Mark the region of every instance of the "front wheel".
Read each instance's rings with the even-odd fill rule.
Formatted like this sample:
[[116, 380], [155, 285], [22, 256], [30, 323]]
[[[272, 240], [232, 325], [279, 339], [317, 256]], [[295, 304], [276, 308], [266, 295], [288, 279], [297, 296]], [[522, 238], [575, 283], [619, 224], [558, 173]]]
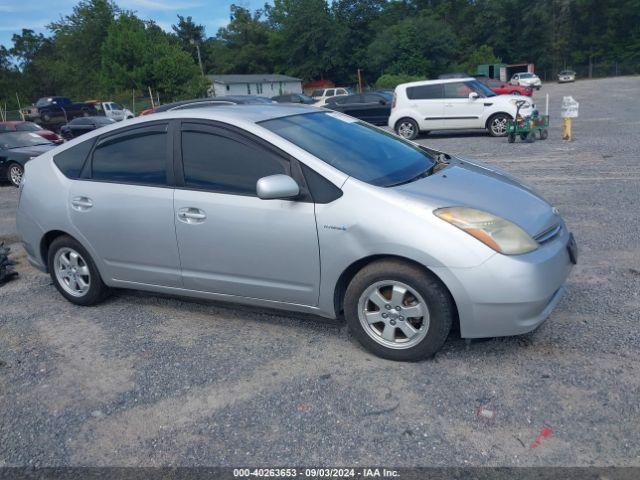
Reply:
[[503, 113], [497, 113], [490, 117], [487, 123], [486, 127], [490, 135], [496, 137], [501, 137], [507, 135], [507, 123], [509, 119], [511, 119], [510, 115]]
[[7, 173], [7, 177], [10, 183], [16, 187], [19, 187], [23, 177], [24, 173], [24, 167], [17, 163], [12, 163], [8, 165]]
[[50, 246], [48, 252], [48, 264], [49, 272], [54, 284], [60, 293], [69, 301], [77, 305], [88, 306], [97, 304], [108, 296], [109, 290], [102, 280], [94, 262], [84, 247], [73, 238], [65, 235], [55, 239]]
[[380, 357], [400, 361], [417, 361], [433, 356], [443, 345], [451, 329], [454, 315], [454, 307], [450, 294], [440, 282], [422, 269], [404, 262], [388, 260], [372, 263], [361, 270], [350, 283], [345, 294], [344, 305], [345, 317], [351, 332], [365, 348]]
[[419, 132], [419, 128], [417, 123], [415, 120], [408, 118], [403, 118], [396, 123], [395, 132], [400, 136], [406, 139], [410, 140], [414, 140], [418, 136]]

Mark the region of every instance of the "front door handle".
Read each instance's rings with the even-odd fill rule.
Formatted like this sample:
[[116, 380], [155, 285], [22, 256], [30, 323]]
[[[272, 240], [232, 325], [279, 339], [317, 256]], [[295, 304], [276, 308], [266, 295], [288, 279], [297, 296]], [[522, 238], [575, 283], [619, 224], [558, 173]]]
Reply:
[[79, 211], [84, 211], [88, 210], [93, 207], [93, 203], [91, 199], [87, 197], [83, 196], [79, 196], [72, 199], [71, 204], [73, 209]]
[[190, 224], [201, 223], [207, 218], [205, 212], [197, 208], [189, 207], [179, 209], [177, 216], [180, 221]]

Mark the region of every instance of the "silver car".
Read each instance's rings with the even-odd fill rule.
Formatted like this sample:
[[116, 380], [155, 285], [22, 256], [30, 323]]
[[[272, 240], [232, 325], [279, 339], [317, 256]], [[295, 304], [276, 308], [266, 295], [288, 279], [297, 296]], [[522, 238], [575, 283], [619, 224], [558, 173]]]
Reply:
[[354, 336], [373, 353], [393, 360], [418, 360], [432, 355], [440, 348], [455, 324], [464, 338], [516, 335], [536, 329], [549, 315], [563, 294], [563, 285], [578, 255], [572, 236], [555, 208], [504, 171], [422, 147], [348, 116], [311, 107], [288, 105], [244, 105], [167, 112], [104, 128], [67, 143], [27, 163], [16, 219], [31, 264], [50, 274], [55, 286], [66, 299], [78, 305], [96, 305], [114, 288], [136, 289], [312, 313], [332, 319], [343, 314]]

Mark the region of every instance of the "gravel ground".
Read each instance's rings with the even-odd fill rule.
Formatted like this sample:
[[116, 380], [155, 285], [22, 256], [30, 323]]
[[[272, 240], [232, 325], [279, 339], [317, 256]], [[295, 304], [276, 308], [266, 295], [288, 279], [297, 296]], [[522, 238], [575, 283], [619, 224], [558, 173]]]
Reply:
[[[533, 333], [524, 336], [466, 343], [452, 335], [436, 358], [416, 364], [393, 363], [371, 356], [349, 338], [341, 321], [121, 291], [99, 307], [81, 309], [63, 300], [46, 276], [29, 267], [18, 244], [13, 246], [21, 278], [0, 288], [0, 466], [121, 465], [387, 465], [391, 466], [554, 465], [640, 466], [640, 312], [640, 120], [640, 77], [629, 77], [546, 86], [535, 96], [541, 106], [547, 92], [551, 98], [552, 129], [548, 141], [516, 145], [478, 133], [432, 134], [420, 142], [501, 166], [533, 185], [560, 209], [582, 248], [580, 262], [570, 278], [567, 294], [548, 321]], [[0, 185], [0, 239], [16, 242], [14, 219], [16, 189]], [[581, 102], [572, 144], [560, 140], [559, 104], [567, 92]], [[476, 415], [479, 409], [491, 411], [492, 419]]]

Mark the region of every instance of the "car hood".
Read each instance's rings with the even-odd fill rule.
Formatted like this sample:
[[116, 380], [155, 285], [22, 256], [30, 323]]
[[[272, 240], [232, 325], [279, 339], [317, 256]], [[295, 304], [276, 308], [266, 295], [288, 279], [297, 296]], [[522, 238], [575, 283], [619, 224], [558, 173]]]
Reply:
[[407, 184], [391, 187], [394, 191], [413, 200], [418, 200], [435, 209], [452, 206], [465, 206], [488, 212], [513, 222], [533, 237], [559, 223], [560, 219], [551, 205], [534, 191], [524, 185], [507, 173], [475, 162], [454, 158], [447, 167], [428, 177]]
[[29, 146], [10, 149], [1, 151], [4, 155], [15, 158], [24, 158], [29, 159], [29, 158], [38, 156], [55, 147], [57, 145], [49, 144], [44, 144], [46, 145]]

